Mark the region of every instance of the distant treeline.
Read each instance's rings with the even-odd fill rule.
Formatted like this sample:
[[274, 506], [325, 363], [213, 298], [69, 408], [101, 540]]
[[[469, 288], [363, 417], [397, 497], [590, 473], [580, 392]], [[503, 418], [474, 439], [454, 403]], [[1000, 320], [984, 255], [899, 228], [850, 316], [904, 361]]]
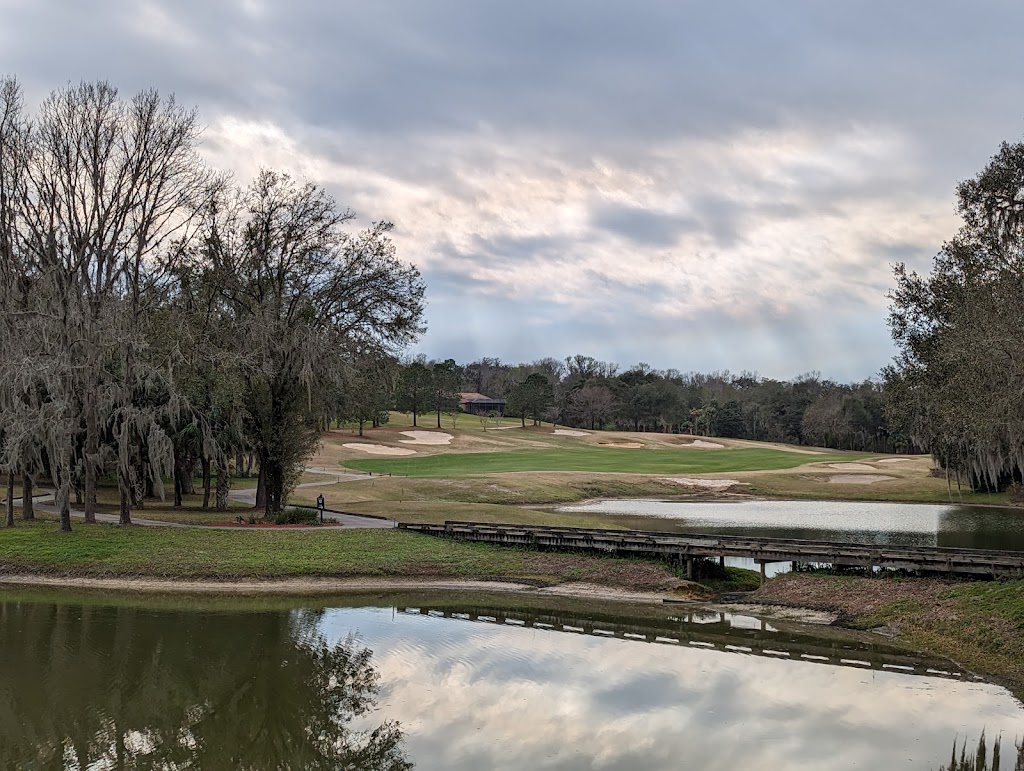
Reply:
[[580, 354], [563, 359], [543, 358], [530, 363], [506, 364], [493, 357], [460, 365], [453, 360], [429, 361], [422, 357], [397, 365], [394, 395], [381, 394], [378, 403], [418, 414], [433, 413], [440, 427], [442, 414], [458, 410], [458, 392], [475, 392], [506, 401], [505, 414], [534, 422], [547, 421], [580, 428], [681, 433], [820, 446], [875, 452], [900, 452], [912, 449], [907, 438], [892, 430], [886, 419], [882, 384], [870, 380], [854, 384], [841, 384], [810, 373], [789, 381], [774, 380], [746, 372], [736, 375], [725, 372], [703, 373], [657, 370], [642, 362], [621, 371], [618, 365]]

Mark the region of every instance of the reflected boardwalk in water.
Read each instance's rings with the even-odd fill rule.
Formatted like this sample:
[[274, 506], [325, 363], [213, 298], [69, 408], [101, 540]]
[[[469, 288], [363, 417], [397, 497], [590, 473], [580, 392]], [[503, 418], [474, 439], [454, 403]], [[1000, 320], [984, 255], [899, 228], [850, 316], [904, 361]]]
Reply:
[[[929, 661], [872, 635], [715, 613], [686, 605], [584, 605], [567, 598], [425, 593], [320, 599], [84, 595], [61, 600], [36, 591], [0, 590], [0, 640], [7, 664], [0, 669], [0, 768], [81, 771], [88, 769], [308, 769], [370, 771], [434, 770], [487, 771], [677, 771], [681, 766], [706, 770], [935, 769], [949, 756], [952, 735], [1024, 735], [1024, 710], [1004, 688], [925, 672]], [[881, 668], [853, 663], [876, 658]], [[916, 671], [884, 666], [902, 661]]]
[[797, 626], [729, 613], [701, 611], [690, 612], [674, 611], [675, 615], [660, 623], [650, 620], [620, 623], [563, 613], [537, 613], [476, 607], [440, 608], [418, 607], [398, 607], [400, 613], [501, 625], [505, 624], [558, 632], [589, 635], [668, 645], [690, 645], [732, 653], [781, 658], [860, 669], [886, 670], [932, 677], [966, 680], [976, 680], [948, 660], [931, 657], [882, 642], [864, 642], [841, 638], [826, 639], [803, 631], [797, 631]]

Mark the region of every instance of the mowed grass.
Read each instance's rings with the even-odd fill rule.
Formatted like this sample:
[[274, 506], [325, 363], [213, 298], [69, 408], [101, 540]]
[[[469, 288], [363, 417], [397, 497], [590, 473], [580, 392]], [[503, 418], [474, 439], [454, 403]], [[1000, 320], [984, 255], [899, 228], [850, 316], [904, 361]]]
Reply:
[[860, 456], [849, 454], [805, 454], [772, 449], [746, 448], [713, 450], [680, 448], [676, 449], [628, 449], [582, 446], [568, 448], [528, 449], [499, 452], [449, 453], [390, 459], [356, 459], [345, 461], [346, 466], [357, 470], [419, 478], [447, 478], [496, 473], [553, 471], [608, 473], [664, 474], [702, 474], [760, 470], [773, 470], [793, 468], [811, 462], [849, 461]]
[[512, 548], [459, 542], [397, 530], [359, 529], [319, 529], [306, 531], [210, 530], [75, 524], [71, 534], [60, 533], [53, 522], [19, 523], [16, 528], [0, 529], [0, 573], [15, 574], [20, 572], [70, 575], [215, 579], [321, 577], [356, 577], [451, 578], [518, 581], [541, 584], [581, 581], [633, 588], [672, 588], [679, 581], [665, 565], [653, 561], [551, 552], [536, 552]]

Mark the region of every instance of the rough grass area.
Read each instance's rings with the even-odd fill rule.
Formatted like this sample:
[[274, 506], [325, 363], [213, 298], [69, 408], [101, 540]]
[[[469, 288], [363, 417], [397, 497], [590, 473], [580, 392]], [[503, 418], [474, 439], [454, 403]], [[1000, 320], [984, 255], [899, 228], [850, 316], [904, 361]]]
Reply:
[[346, 466], [358, 470], [412, 477], [448, 478], [493, 473], [553, 471], [664, 474], [721, 473], [752, 470], [789, 469], [806, 463], [811, 459], [816, 462], [847, 461], [857, 457], [846, 454], [809, 456], [780, 450], [753, 448], [711, 450], [686, 448], [666, 449], [621, 449], [597, 446], [580, 446], [563, 448], [518, 450], [499, 452], [449, 453], [395, 459], [357, 459], [344, 461]]
[[551, 552], [536, 552], [482, 544], [463, 543], [395, 530], [221, 531], [77, 524], [71, 534], [58, 533], [51, 522], [36, 522], [0, 530], [0, 573], [34, 572], [98, 576], [138, 576], [222, 579], [233, 578], [281, 578], [301, 576], [385, 576], [511, 580], [540, 584], [580, 581], [634, 589], [673, 589], [682, 584], [668, 567], [653, 561]]
[[889, 627], [896, 631], [901, 641], [949, 658], [977, 673], [1005, 683], [1019, 699], [1024, 695], [1024, 581], [960, 582], [926, 579], [867, 578], [797, 574], [787, 574], [770, 580], [753, 597], [754, 601], [838, 611], [849, 625], [860, 628]]

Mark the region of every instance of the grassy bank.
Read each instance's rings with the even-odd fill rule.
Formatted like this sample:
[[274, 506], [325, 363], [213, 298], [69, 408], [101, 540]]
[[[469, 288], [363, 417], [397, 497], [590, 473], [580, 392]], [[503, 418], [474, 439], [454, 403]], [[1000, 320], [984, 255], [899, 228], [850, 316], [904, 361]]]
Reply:
[[771, 580], [753, 596], [756, 601], [840, 612], [844, 624], [861, 629], [887, 627], [895, 631], [897, 639], [914, 647], [944, 656], [981, 675], [1005, 683], [1018, 698], [1024, 698], [1024, 581], [967, 582], [921, 579], [867, 578], [809, 574], [788, 574]]
[[0, 573], [32, 572], [92, 576], [140, 576], [218, 579], [241, 578], [273, 579], [312, 576], [351, 577], [358, 576], [451, 578], [519, 581], [537, 584], [555, 584], [571, 581], [596, 583], [631, 589], [676, 589], [683, 584], [668, 566], [654, 561], [532, 551], [450, 541], [397, 530], [220, 531], [77, 524], [72, 534], [56, 533], [53, 523], [37, 522], [0, 530]]

